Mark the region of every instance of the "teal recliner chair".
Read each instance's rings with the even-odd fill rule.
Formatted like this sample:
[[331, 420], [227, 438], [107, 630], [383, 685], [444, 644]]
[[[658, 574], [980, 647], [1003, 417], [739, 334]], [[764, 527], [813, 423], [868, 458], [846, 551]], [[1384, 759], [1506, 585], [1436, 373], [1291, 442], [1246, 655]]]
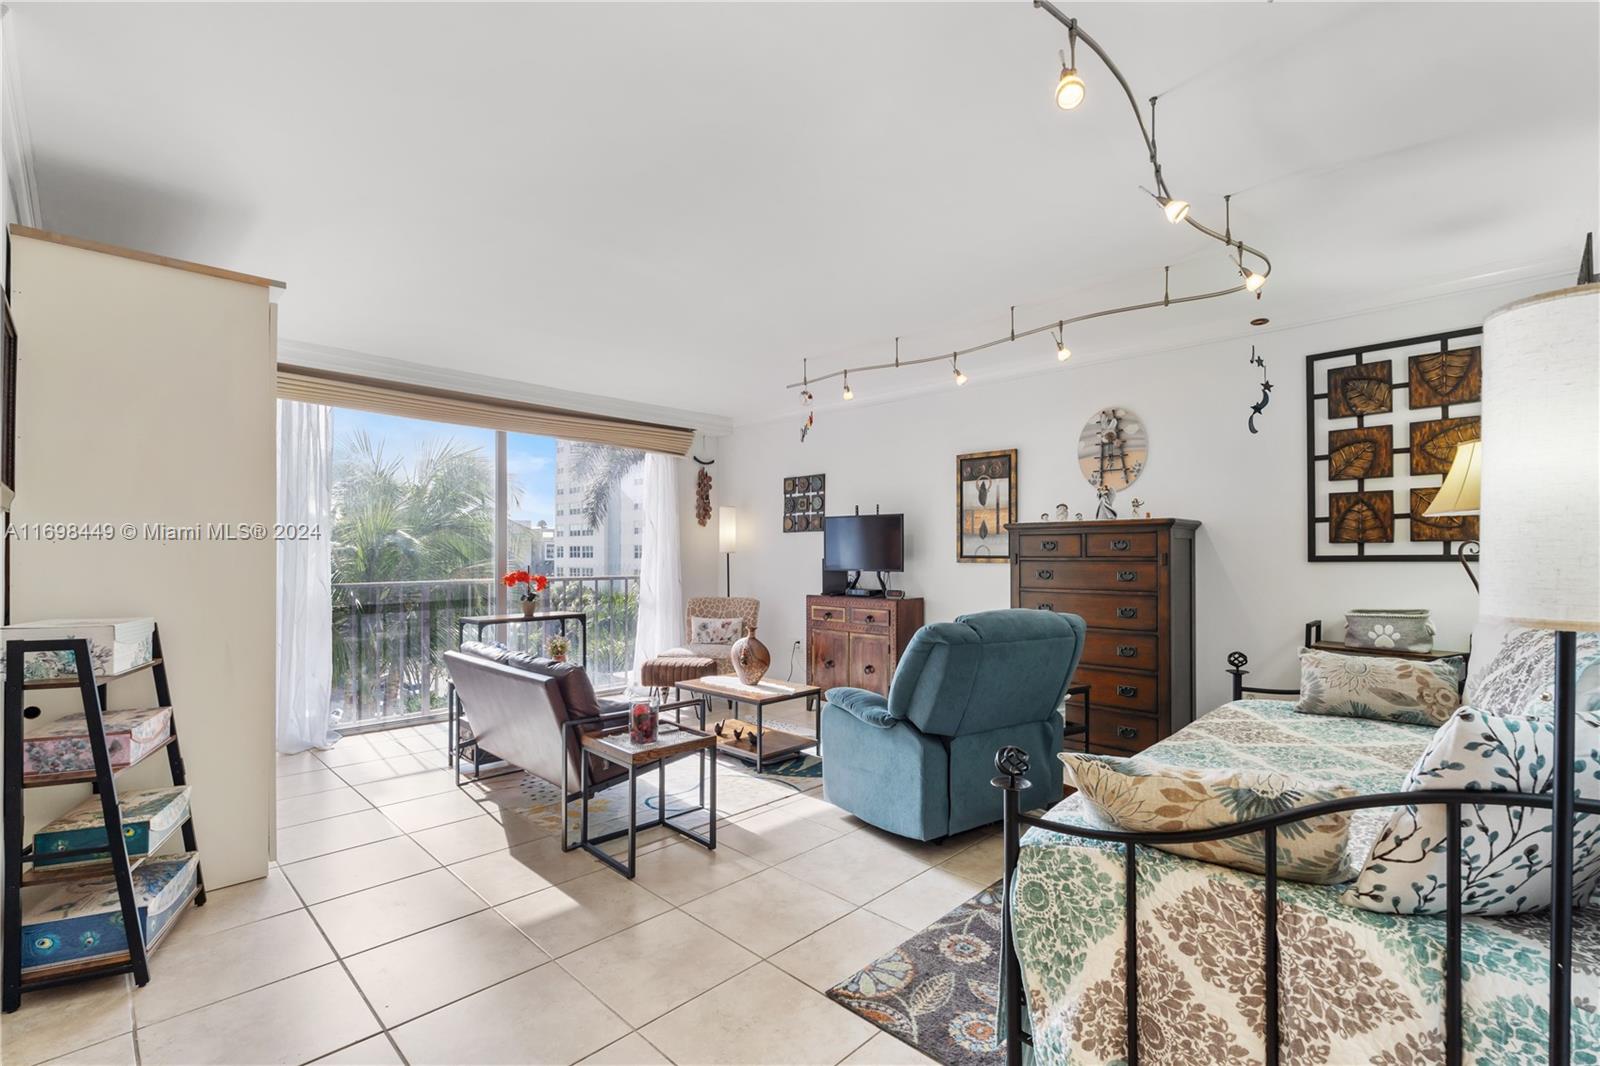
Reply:
[[1021, 795], [1022, 810], [1051, 805], [1061, 799], [1063, 722], [1060, 712], [1065, 691], [1081, 657], [1086, 626], [1079, 616], [1013, 608], [962, 616], [951, 622], [926, 625], [914, 635], [898, 664], [887, 698], [855, 687], [828, 689], [821, 719], [825, 798], [874, 826], [912, 839], [933, 840], [1002, 819], [1002, 793], [991, 785], [996, 750], [1010, 744], [1028, 752], [1032, 786]]

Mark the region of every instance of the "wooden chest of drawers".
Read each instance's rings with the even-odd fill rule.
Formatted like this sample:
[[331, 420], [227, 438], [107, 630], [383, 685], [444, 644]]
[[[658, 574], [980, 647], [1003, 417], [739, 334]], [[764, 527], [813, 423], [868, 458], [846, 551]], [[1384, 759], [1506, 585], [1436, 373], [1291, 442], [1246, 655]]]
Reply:
[[924, 601], [920, 598], [886, 598], [818, 595], [806, 598], [807, 682], [824, 688], [850, 686], [886, 695], [899, 658], [910, 638], [923, 625]]
[[[1132, 519], [1115, 521], [1018, 523], [1011, 525], [1011, 606], [1081, 615], [1088, 629], [1084, 653], [1073, 683], [1091, 685], [1092, 709], [1089, 732], [1090, 750], [1120, 754], [1136, 753], [1194, 719], [1194, 532], [1200, 523], [1181, 519]], [[1081, 707], [1074, 700], [1068, 713], [1081, 723]]]

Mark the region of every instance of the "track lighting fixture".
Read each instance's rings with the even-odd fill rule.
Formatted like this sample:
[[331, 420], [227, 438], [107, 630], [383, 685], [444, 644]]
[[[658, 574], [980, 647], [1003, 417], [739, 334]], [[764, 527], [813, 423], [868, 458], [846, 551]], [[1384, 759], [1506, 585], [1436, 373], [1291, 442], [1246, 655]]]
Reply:
[[1086, 94], [1086, 87], [1076, 70], [1069, 67], [1064, 64], [1060, 73], [1055, 93], [1056, 105], [1064, 110], [1073, 110], [1081, 104]]
[[1061, 53], [1061, 70], [1055, 92], [1056, 105], [1063, 110], [1073, 110], [1083, 102], [1086, 94], [1086, 86], [1076, 70], [1075, 54], [1077, 34], [1076, 29], [1076, 20], [1069, 20], [1069, 46], [1071, 50], [1070, 61], [1066, 53]]
[[[1183, 225], [1224, 246], [1238, 273], [1226, 286], [1185, 294], [1173, 294], [1168, 272], [1159, 297], [1082, 313], [1029, 328], [1019, 328], [1013, 305], [1009, 332], [949, 353], [903, 358], [896, 337], [893, 361], [865, 363], [819, 375], [817, 382], [843, 376], [843, 395], [846, 400], [854, 398], [847, 374], [935, 364], [948, 357], [957, 386], [966, 384], [967, 376], [959, 367], [958, 356], [977, 354], [1045, 332], [1055, 341], [1058, 362], [1066, 362], [1072, 354], [1065, 342], [1065, 326], [1111, 316], [1221, 298], [1244, 292], [1259, 295], [1273, 269], [1268, 255], [1232, 234], [1230, 196], [1224, 196], [1225, 224], [1220, 232], [1194, 217], [1191, 203], [1172, 195], [1165, 180], [1156, 142], [1156, 97], [1149, 98], [1148, 124], [1143, 106], [1116, 65], [1101, 46], [1050, 0], [1034, 0], [1034, 5], [1068, 30], [1069, 48], [1060, 52], [1061, 67], [1056, 87], [1056, 105], [1063, 110], [1075, 110], [1085, 99], [1086, 85], [1076, 66], [1076, 45], [1080, 39], [1100, 59], [1123, 92], [1133, 110], [1151, 169], [1151, 187], [1144, 190], [1157, 201], [1170, 224]], [[800, 391], [803, 404], [812, 402], [811, 381], [803, 363], [802, 381], [785, 386]], [[1260, 264], [1259, 270], [1244, 265], [1246, 255]]]

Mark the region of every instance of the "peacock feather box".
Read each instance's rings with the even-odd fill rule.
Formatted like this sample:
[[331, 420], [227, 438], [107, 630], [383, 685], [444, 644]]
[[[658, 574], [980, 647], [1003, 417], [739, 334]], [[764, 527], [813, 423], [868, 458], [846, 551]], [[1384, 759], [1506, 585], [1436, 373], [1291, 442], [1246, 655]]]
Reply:
[[[127, 951], [128, 941], [115, 880], [110, 875], [63, 885], [24, 910], [21, 929], [22, 973], [44, 975], [115, 957]], [[198, 867], [198, 854], [188, 853], [149, 860], [132, 871], [140, 931], [146, 944], [153, 942], [195, 891]]]
[[[100, 676], [121, 673], [149, 663], [153, 657], [154, 617], [99, 619], [52, 619], [8, 625], [0, 629], [0, 645], [11, 640], [35, 641], [69, 639], [87, 639], [95, 675]], [[72, 651], [29, 653], [24, 660], [24, 677], [30, 681], [74, 677], [77, 669]], [[4, 676], [4, 655], [0, 655], [0, 679]]]
[[[95, 770], [86, 717], [81, 713], [57, 719], [25, 733], [23, 740], [23, 770], [25, 779], [91, 772]], [[171, 707], [107, 710], [101, 716], [113, 771], [135, 763], [167, 741], [171, 731]]]
[[[101, 798], [93, 796], [36, 832], [34, 838], [34, 866], [59, 869], [102, 861], [108, 857], [108, 851], [79, 854], [63, 854], [97, 847], [104, 848], [107, 840]], [[191, 792], [186, 785], [121, 792], [118, 797], [126, 849], [131, 860], [145, 856], [188, 816]]]

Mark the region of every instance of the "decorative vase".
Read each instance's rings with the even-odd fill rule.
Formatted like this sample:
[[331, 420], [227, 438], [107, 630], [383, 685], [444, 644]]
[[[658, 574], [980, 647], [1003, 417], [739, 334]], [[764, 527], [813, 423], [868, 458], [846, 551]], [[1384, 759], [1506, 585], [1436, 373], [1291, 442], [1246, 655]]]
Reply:
[[658, 709], [648, 702], [640, 701], [633, 705], [630, 716], [629, 735], [632, 742], [640, 745], [653, 743], [657, 739], [658, 729]]
[[757, 639], [755, 626], [746, 626], [745, 636], [734, 642], [730, 649], [730, 659], [735, 672], [743, 684], [754, 685], [759, 683], [771, 665], [771, 656], [767, 647]]
[[535, 600], [525, 598], [520, 601], [523, 618], [532, 618], [536, 612], [537, 604]]

